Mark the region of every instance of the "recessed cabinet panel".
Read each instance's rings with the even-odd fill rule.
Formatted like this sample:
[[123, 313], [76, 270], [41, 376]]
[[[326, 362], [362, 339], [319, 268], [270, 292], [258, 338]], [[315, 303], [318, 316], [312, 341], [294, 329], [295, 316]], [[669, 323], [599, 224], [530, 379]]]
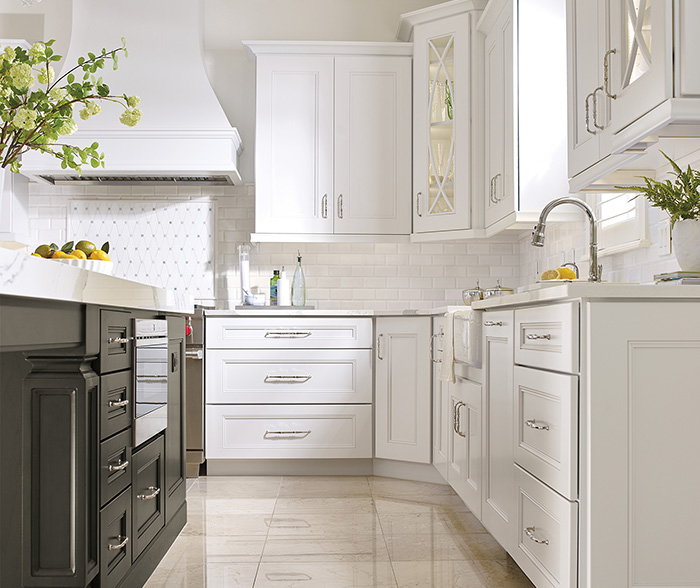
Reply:
[[102, 310], [101, 315], [99, 368], [100, 374], [119, 370], [131, 369], [133, 360], [133, 337], [132, 316], [129, 312]]
[[333, 218], [328, 213], [328, 199], [333, 197], [333, 56], [267, 55], [257, 58], [256, 126], [256, 231], [268, 233], [304, 232], [309, 233], [333, 233]]
[[133, 373], [129, 369], [106, 375], [100, 377], [100, 437], [104, 439], [132, 425], [133, 397]]
[[131, 430], [126, 430], [121, 433], [101, 443], [100, 448], [100, 504], [104, 505], [121, 491], [131, 484], [132, 469], [131, 464], [132, 434]]
[[211, 350], [207, 352], [207, 402], [211, 404], [232, 403], [270, 403], [285, 404], [372, 403], [372, 379], [371, 350], [314, 350], [292, 349], [288, 350]]
[[133, 513], [133, 559], [135, 560], [156, 535], [164, 525], [165, 519], [164, 457], [164, 445], [163, 436], [161, 435], [148, 444], [133, 453], [132, 507]]
[[127, 489], [100, 512], [100, 586], [106, 588], [113, 588], [118, 584], [130, 569], [132, 561], [133, 536], [132, 529], [131, 490]]

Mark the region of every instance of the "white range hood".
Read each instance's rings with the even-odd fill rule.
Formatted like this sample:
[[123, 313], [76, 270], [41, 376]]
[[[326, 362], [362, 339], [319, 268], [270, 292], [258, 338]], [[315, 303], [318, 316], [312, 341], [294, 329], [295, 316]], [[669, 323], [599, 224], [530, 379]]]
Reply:
[[[54, 184], [71, 183], [132, 184], [136, 183], [221, 184], [237, 184], [241, 182], [237, 159], [243, 147], [238, 131], [231, 126], [209, 83], [202, 59], [201, 0], [74, 0], [71, 38], [62, 73], [76, 64], [80, 56], [121, 47], [121, 38], [125, 36], [129, 57], [119, 54], [119, 68], [114, 72], [109, 61], [98, 73], [110, 87], [111, 94], [138, 95], [143, 116], [136, 127], [127, 127], [118, 122], [123, 107], [103, 101], [101, 113], [86, 121], [75, 116], [79, 131], [63, 139], [69, 144], [85, 146], [97, 141], [105, 157], [105, 168], [93, 169], [88, 165], [83, 167], [82, 176], [73, 170], [62, 170], [58, 159], [34, 151], [24, 154], [21, 172], [34, 181]], [[76, 79], [81, 80], [82, 71], [78, 69]]]

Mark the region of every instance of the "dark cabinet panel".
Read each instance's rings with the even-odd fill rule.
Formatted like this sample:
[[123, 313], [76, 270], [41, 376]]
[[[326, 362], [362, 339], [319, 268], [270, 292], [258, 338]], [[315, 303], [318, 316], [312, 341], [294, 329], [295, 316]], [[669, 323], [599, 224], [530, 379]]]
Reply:
[[112, 374], [105, 375], [100, 378], [100, 438], [103, 440], [131, 426], [132, 422], [133, 408], [133, 373], [130, 369]]
[[160, 435], [152, 441], [133, 453], [132, 457], [134, 466], [132, 488], [133, 533], [134, 537], [132, 554], [134, 561], [165, 524], [165, 502], [166, 494], [164, 490], [164, 437]]
[[133, 362], [133, 337], [132, 314], [124, 311], [102, 310], [100, 316], [100, 353], [98, 362], [100, 374], [120, 370], [131, 369]]
[[100, 448], [100, 501], [101, 505], [105, 504], [131, 484], [132, 470], [131, 460], [132, 432], [128, 429], [101, 443]]
[[184, 340], [170, 340], [169, 345], [170, 363], [168, 377], [168, 423], [165, 433], [165, 487], [167, 491], [166, 510], [166, 519], [168, 522], [180, 508], [186, 499], [186, 450], [184, 441], [185, 421], [185, 400], [184, 373], [185, 369], [184, 354]]
[[100, 512], [100, 588], [112, 588], [117, 585], [129, 570], [132, 562], [132, 503], [131, 490], [127, 489]]

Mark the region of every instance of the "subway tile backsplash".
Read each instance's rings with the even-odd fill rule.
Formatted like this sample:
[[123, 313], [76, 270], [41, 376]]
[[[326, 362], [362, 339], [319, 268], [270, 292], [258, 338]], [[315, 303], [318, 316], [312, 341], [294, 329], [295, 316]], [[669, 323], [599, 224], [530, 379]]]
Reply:
[[[123, 207], [117, 224], [112, 222], [113, 230], [95, 236], [96, 242], [110, 241], [117, 275], [169, 288], [190, 291], [198, 301], [224, 308], [235, 306], [240, 300], [237, 245], [248, 242], [254, 227], [254, 187], [166, 187], [49, 186], [30, 183], [30, 224], [35, 243], [82, 238], [90, 220], [107, 224], [117, 219], [109, 217], [107, 207]], [[438, 243], [329, 243], [323, 244], [267, 243], [253, 244], [250, 257], [251, 285], [256, 291], [267, 293], [272, 270], [285, 266], [291, 278], [296, 261], [296, 251], [301, 251], [307, 282], [307, 301], [320, 309], [414, 309], [461, 303], [461, 290], [473, 287], [478, 279], [482, 287], [494, 286], [499, 278], [504, 286], [513, 287], [530, 283], [544, 270], [575, 258], [585, 276], [587, 262], [581, 261], [587, 246], [587, 227], [582, 223], [548, 224], [548, 240], [543, 251], [529, 246], [529, 233], [507, 232], [489, 239]], [[649, 210], [651, 247], [601, 258], [606, 281], [650, 282], [654, 273], [678, 269], [673, 255], [660, 255], [656, 240], [660, 218], [657, 210]], [[146, 212], [158, 214], [148, 220]]]

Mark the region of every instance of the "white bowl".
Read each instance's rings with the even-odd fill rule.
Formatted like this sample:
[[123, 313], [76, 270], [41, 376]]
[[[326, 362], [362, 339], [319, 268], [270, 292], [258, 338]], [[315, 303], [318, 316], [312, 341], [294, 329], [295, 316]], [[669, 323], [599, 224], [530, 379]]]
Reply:
[[49, 261], [57, 261], [83, 269], [105, 274], [112, 275], [114, 269], [114, 265], [112, 261], [108, 261], [85, 259], [68, 259], [60, 258], [58, 259], [52, 259]]

